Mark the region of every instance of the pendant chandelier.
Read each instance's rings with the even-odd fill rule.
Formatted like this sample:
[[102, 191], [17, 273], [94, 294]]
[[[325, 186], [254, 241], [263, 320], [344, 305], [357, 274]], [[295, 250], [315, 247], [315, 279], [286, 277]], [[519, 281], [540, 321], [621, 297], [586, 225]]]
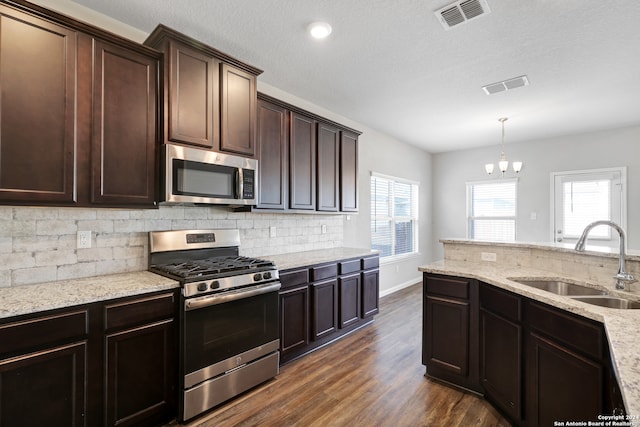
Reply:
[[[502, 133], [501, 152], [498, 164], [501, 174], [503, 177], [508, 168], [509, 164], [504, 152], [504, 124], [508, 119], [507, 117], [503, 117], [498, 119], [502, 126]], [[522, 161], [514, 161], [512, 164], [512, 168], [516, 174], [519, 173], [522, 168]], [[486, 163], [485, 168], [488, 175], [492, 174], [494, 170], [494, 163]]]

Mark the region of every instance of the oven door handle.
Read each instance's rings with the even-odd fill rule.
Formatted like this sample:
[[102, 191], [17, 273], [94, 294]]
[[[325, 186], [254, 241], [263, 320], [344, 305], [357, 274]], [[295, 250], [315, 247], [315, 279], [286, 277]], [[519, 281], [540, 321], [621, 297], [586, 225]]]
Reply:
[[221, 294], [217, 294], [194, 298], [185, 300], [184, 305], [185, 311], [193, 310], [224, 303], [251, 297], [279, 290], [281, 287], [281, 282], [274, 282], [267, 284], [259, 285], [248, 288], [225, 292]]

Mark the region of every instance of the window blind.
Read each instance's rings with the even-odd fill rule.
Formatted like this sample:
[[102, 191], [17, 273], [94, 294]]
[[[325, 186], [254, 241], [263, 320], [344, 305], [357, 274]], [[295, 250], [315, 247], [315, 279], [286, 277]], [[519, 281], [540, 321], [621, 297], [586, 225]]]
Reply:
[[386, 257], [417, 252], [417, 225], [418, 215], [417, 211], [418, 189], [418, 184], [395, 178], [371, 174], [371, 228], [372, 248], [380, 251], [381, 257]]
[[499, 241], [514, 241], [516, 232], [516, 190], [517, 180], [502, 180], [498, 182], [467, 183], [468, 201], [468, 236], [473, 239]]

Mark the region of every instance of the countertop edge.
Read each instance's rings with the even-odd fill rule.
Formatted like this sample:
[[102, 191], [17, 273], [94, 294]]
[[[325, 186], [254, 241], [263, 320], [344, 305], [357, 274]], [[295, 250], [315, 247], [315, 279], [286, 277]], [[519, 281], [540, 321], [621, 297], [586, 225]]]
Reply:
[[0, 319], [32, 314], [115, 299], [174, 289], [180, 287], [177, 281], [146, 271], [123, 273], [42, 283], [0, 288]]

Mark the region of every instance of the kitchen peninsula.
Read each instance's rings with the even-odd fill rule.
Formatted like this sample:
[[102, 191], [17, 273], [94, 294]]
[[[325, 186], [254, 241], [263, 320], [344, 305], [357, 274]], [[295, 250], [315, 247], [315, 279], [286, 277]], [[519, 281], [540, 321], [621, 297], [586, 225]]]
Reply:
[[[603, 324], [610, 353], [612, 370], [619, 386], [626, 413], [632, 417], [640, 413], [640, 375], [637, 369], [640, 363], [640, 356], [637, 352], [639, 336], [637, 325], [640, 320], [640, 310], [608, 308], [580, 301], [565, 295], [558, 294], [520, 283], [532, 280], [566, 282], [587, 287], [612, 297], [616, 297], [635, 302], [640, 301], [640, 284], [632, 283], [629, 291], [616, 290], [614, 277], [617, 267], [619, 255], [600, 251], [588, 246], [586, 253], [577, 253], [571, 246], [560, 244], [528, 243], [502, 243], [449, 239], [443, 239], [445, 259], [419, 267], [425, 278], [425, 291], [428, 280], [442, 279], [439, 285], [449, 283], [455, 287], [469, 279], [469, 288], [480, 286], [480, 298], [476, 292], [475, 305], [480, 300], [480, 317], [486, 321], [487, 304], [483, 306], [483, 288], [486, 296], [489, 292], [499, 292], [504, 303], [511, 299], [519, 301], [516, 310], [521, 321], [521, 308], [535, 323], [546, 308], [580, 322], [587, 326]], [[539, 358], [538, 347], [531, 353], [529, 341], [525, 342], [520, 323], [506, 319], [515, 328], [520, 346], [515, 351], [520, 357], [523, 353], [529, 356], [528, 365], [519, 361], [515, 368], [523, 377], [531, 368], [533, 357]], [[628, 270], [637, 277], [640, 276], [640, 256], [632, 254], [626, 257]], [[522, 403], [529, 405], [527, 393], [532, 381], [523, 385], [518, 379], [517, 387], [526, 396]], [[555, 318], [546, 325], [551, 329], [562, 333], [563, 324]], [[475, 352], [481, 352], [484, 344], [483, 337], [477, 338]], [[509, 413], [509, 405], [518, 407], [518, 402], [509, 402], [500, 409]], [[586, 343], [601, 352], [601, 343]], [[469, 337], [487, 325], [481, 324], [477, 331], [469, 330]], [[481, 356], [478, 370], [485, 369]], [[473, 308], [473, 293], [468, 299]], [[604, 351], [603, 364], [608, 357]], [[518, 418], [522, 411], [517, 414], [511, 418]], [[586, 337], [581, 332], [575, 336]], [[469, 352], [475, 351], [471, 344]], [[425, 292], [425, 306], [428, 300]], [[470, 317], [474, 316], [472, 307]], [[488, 360], [491, 355], [484, 354]]]

